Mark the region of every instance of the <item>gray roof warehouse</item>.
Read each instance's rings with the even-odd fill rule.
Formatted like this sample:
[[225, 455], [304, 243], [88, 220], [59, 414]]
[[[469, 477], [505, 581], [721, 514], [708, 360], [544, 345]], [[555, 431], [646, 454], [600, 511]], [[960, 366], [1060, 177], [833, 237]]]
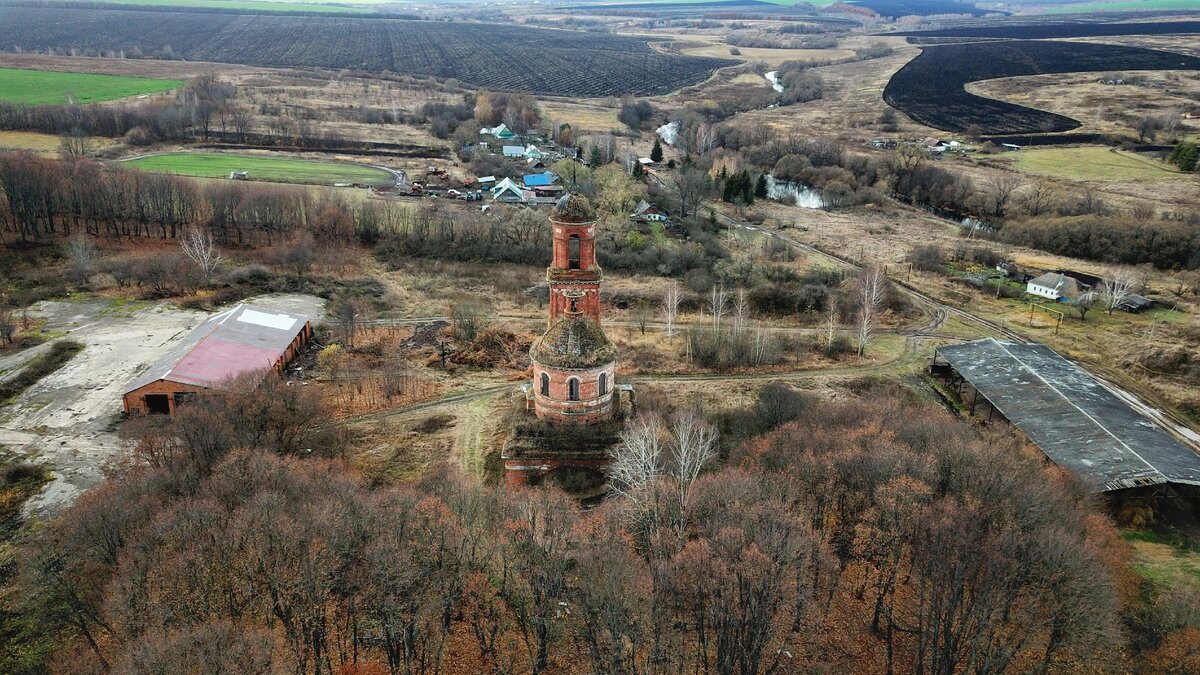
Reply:
[[1200, 487], [1200, 456], [1133, 408], [1106, 385], [1045, 345], [1003, 342], [991, 338], [938, 348], [931, 370], [945, 373], [971, 407], [984, 402], [1022, 431], [1052, 461], [1096, 485], [1099, 492], [1162, 484], [1185, 484]]

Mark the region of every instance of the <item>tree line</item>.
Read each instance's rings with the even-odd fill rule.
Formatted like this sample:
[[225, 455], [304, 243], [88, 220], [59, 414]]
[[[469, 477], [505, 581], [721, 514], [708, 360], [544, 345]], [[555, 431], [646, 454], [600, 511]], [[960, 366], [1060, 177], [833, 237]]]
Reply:
[[[1148, 672], [1178, 661], [1170, 649], [1195, 626], [1137, 614], [1122, 543], [1082, 490], [1002, 438], [980, 439], [966, 426], [910, 400], [899, 390], [871, 391], [842, 403], [818, 403], [781, 385], [768, 386], [750, 406], [711, 423], [689, 408], [657, 401], [628, 426], [615, 453], [611, 499], [586, 512], [556, 489], [497, 489], [465, 480], [441, 466], [416, 484], [373, 488], [341, 459], [355, 443], [344, 428], [328, 422], [312, 389], [286, 386], [270, 377], [262, 390], [244, 383], [181, 408], [179, 416], [130, 422], [137, 450], [100, 485], [23, 544], [13, 610], [19, 629], [4, 655], [5, 671], [324, 673], [771, 673], [827, 668], [837, 671], [934, 673], [1130, 669]], [[718, 426], [765, 433], [739, 445], [722, 446]], [[1147, 641], [1125, 643], [1120, 620], [1142, 624]], [[1170, 598], [1176, 618], [1196, 599]]]

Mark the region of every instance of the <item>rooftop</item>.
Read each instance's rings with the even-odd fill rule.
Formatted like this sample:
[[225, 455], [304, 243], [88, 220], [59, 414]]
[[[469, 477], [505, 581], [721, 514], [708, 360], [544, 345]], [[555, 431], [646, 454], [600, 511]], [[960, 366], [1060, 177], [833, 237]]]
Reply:
[[1133, 408], [1125, 398], [1069, 360], [1044, 345], [1003, 342], [990, 338], [961, 344], [941, 347], [936, 351], [1010, 422], [1022, 430], [1052, 461], [1097, 485], [1099, 492], [1166, 483], [1200, 485], [1200, 456]]
[[607, 337], [599, 324], [589, 318], [577, 316], [562, 319], [549, 328], [531, 349], [531, 356], [534, 361], [546, 366], [577, 369], [588, 369], [615, 361], [617, 357], [617, 349]]
[[273, 367], [308, 322], [308, 318], [270, 311], [241, 304], [234, 308], [214, 315], [206, 320], [173, 349], [127, 387], [126, 393], [156, 381], [163, 380], [204, 387], [213, 387], [244, 373]]
[[595, 221], [597, 217], [595, 211], [586, 197], [575, 193], [567, 193], [558, 199], [552, 211], [551, 220], [566, 223], [585, 223]]

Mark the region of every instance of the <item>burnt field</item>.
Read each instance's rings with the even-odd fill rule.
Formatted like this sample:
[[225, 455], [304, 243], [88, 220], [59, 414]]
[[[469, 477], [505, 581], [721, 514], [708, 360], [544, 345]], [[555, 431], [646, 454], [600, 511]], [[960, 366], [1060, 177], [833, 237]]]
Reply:
[[1123, 71], [1150, 70], [1200, 70], [1200, 58], [1168, 52], [1135, 47], [1100, 44], [1042, 41], [1005, 41], [924, 47], [919, 55], [895, 73], [884, 89], [884, 100], [919, 123], [945, 131], [962, 132], [977, 123], [985, 135], [1062, 132], [1078, 128], [1080, 123], [1069, 117], [970, 94], [963, 87], [969, 82], [999, 78], [1043, 74], [1101, 71], [1119, 68]]
[[389, 72], [457, 80], [474, 87], [580, 97], [664, 94], [701, 81], [721, 66], [737, 63], [729, 60], [661, 54], [650, 48], [644, 40], [611, 35], [487, 24], [431, 22], [387, 19], [84, 9], [55, 9], [40, 7], [0, 7], [0, 49], [9, 51], [190, 60], [272, 67], [304, 67]]
[[1200, 33], [1200, 21], [1173, 21], [1168, 22], [1116, 23], [1097, 23], [1087, 22], [1027, 24], [1019, 25], [1008, 24], [985, 26], [972, 26], [920, 31], [909, 31], [885, 34], [909, 37], [912, 42], [925, 38], [984, 38], [1041, 39], [1143, 35], [1166, 35]]

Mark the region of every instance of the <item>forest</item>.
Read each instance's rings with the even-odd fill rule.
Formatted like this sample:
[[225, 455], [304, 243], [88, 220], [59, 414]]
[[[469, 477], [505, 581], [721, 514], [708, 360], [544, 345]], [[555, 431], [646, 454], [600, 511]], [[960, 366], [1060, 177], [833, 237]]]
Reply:
[[704, 416], [676, 401], [650, 401], [624, 432], [622, 448], [640, 448], [635, 470], [620, 472], [619, 495], [587, 511], [555, 489], [504, 491], [462, 480], [442, 466], [412, 486], [370, 486], [344, 463], [354, 435], [327, 419], [314, 392], [269, 380], [264, 389], [240, 384], [188, 406], [172, 419], [135, 420], [126, 431], [137, 443], [137, 451], [24, 547], [16, 582], [19, 602], [1, 669], [33, 673], [41, 662], [55, 672], [533, 673], [834, 672], [1094, 672], [1130, 664], [1147, 673], [1178, 662], [1196, 631], [1185, 626], [1198, 601], [1140, 587], [1127, 566], [1125, 546], [1084, 490], [1005, 436], [986, 438], [892, 385], [869, 385], [846, 402], [818, 402], [783, 385], [766, 386], [755, 403], [735, 414], [755, 435], [718, 459], [711, 451], [716, 432]]

